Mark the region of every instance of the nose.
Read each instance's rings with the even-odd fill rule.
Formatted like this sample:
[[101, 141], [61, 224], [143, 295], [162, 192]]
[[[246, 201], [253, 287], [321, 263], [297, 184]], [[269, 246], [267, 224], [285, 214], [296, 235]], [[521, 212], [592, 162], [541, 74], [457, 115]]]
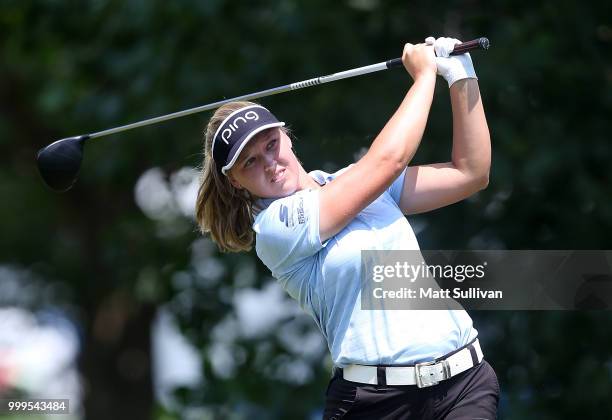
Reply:
[[274, 172], [276, 167], [276, 160], [274, 155], [267, 153], [263, 155], [263, 161], [265, 170], [269, 172], [270, 171]]

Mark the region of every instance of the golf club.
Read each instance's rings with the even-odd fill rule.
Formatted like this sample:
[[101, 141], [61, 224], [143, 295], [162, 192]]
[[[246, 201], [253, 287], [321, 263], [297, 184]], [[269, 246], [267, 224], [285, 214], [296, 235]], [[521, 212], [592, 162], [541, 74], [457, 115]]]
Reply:
[[[224, 100], [145, 120], [97, 132], [62, 139], [54, 142], [38, 151], [37, 156], [37, 162], [40, 173], [46, 184], [52, 189], [58, 192], [64, 192], [70, 189], [76, 181], [81, 166], [85, 144], [87, 140], [101, 137], [140, 127], [154, 124], [200, 112], [217, 108], [229, 102], [255, 99], [304, 88], [379, 71], [403, 66], [401, 57], [386, 61], [348, 70], [277, 87]], [[455, 45], [452, 55], [462, 54], [472, 50], [489, 49], [489, 40], [484, 37]]]

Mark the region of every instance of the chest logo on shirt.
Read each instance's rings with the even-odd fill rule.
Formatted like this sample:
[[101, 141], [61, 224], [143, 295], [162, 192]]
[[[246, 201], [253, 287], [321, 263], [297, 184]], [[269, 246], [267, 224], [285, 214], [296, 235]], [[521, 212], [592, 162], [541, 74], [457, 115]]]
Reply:
[[295, 208], [293, 203], [291, 203], [291, 212], [287, 205], [280, 205], [279, 210], [279, 220], [284, 223], [286, 227], [293, 227], [297, 218], [297, 223], [301, 224], [305, 224], [305, 219], [303, 197], [300, 197], [297, 203], [297, 207]]
[[303, 224], [305, 222], [305, 218], [303, 204], [303, 197], [300, 197], [299, 200], [297, 211], [298, 222], [299, 224]]
[[281, 222], [285, 223], [286, 227], [290, 227], [289, 226], [288, 207], [284, 205], [281, 205], [279, 211], [279, 218]]

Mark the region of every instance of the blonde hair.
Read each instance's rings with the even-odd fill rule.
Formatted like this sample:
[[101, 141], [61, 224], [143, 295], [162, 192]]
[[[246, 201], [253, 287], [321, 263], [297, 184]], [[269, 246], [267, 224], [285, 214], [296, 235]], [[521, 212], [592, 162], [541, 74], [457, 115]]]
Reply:
[[221, 174], [213, 158], [212, 143], [214, 135], [225, 118], [235, 111], [244, 107], [258, 104], [245, 101], [237, 101], [228, 103], [217, 109], [209, 121], [204, 131], [204, 158], [200, 181], [200, 185], [196, 202], [196, 220], [203, 235], [209, 233], [213, 240], [223, 252], [232, 252], [249, 251], [252, 247], [254, 233], [252, 229], [253, 217], [253, 198], [246, 189], [238, 189], [233, 186], [227, 176]]

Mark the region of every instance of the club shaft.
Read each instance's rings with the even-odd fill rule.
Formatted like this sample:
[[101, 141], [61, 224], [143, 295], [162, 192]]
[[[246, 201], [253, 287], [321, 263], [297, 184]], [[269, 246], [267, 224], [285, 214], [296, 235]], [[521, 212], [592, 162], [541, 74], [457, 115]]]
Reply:
[[[88, 138], [96, 138], [106, 136], [136, 128], [154, 124], [173, 119], [217, 108], [227, 103], [235, 101], [246, 101], [313, 86], [358, 76], [402, 66], [402, 58], [396, 58], [387, 61], [365, 66], [289, 84], [207, 104], [161, 116], [89, 134]], [[488, 39], [484, 38], [479, 38], [455, 46], [455, 52], [462, 53], [476, 49], [488, 49]]]
[[341, 72], [289, 84], [236, 97], [204, 105], [149, 119], [118, 127], [113, 128], [90, 134], [89, 137], [94, 138], [101, 137], [140, 127], [158, 123], [169, 120], [217, 108], [229, 102], [251, 100], [259, 98], [318, 85], [343, 79], [362, 75], [391, 68], [386, 61], [375, 64], [361, 67]]

